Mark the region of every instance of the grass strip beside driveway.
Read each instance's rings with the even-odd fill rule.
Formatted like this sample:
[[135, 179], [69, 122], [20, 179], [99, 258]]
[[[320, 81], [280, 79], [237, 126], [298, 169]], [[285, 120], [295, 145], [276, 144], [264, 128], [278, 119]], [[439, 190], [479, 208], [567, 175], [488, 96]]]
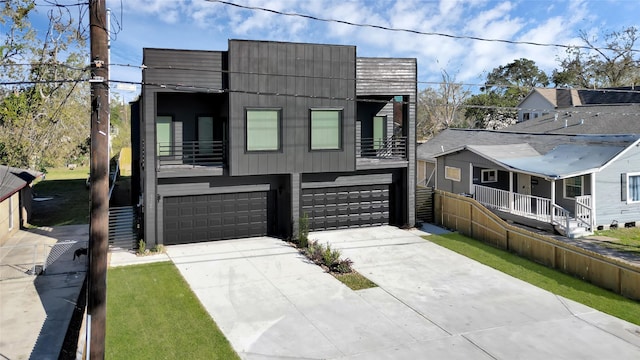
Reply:
[[559, 271], [528, 260], [508, 252], [456, 233], [441, 235], [432, 235], [422, 237], [427, 240], [512, 276], [553, 293], [638, 325], [640, 325], [640, 303], [624, 297]]
[[227, 340], [193, 293], [171, 261], [149, 264], [110, 268], [108, 274], [106, 341], [106, 359], [239, 359]]

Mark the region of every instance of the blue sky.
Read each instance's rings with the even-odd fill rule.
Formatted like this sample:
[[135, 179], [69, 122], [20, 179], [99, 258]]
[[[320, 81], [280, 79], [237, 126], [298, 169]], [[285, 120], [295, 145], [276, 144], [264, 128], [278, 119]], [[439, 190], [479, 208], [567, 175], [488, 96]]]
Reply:
[[[538, 66], [549, 73], [558, 66], [557, 58], [564, 55], [565, 50], [560, 48], [478, 41], [373, 29], [244, 9], [212, 1], [200, 0], [107, 0], [107, 5], [112, 11], [112, 64], [141, 65], [143, 47], [214, 50], [226, 50], [230, 39], [247, 39], [357, 45], [357, 56], [386, 57], [416, 57], [419, 65], [419, 82], [441, 81], [441, 71], [445, 70], [459, 82], [481, 84], [492, 69], [522, 57], [534, 60]], [[595, 35], [605, 31], [619, 30], [632, 25], [639, 26], [640, 0], [526, 0], [504, 1], [482, 0], [227, 0], [237, 4], [359, 23], [463, 36], [544, 43], [567, 44], [579, 44], [579, 30]], [[141, 70], [136, 67], [113, 66], [110, 71], [112, 80], [141, 81]], [[127, 99], [133, 98], [136, 93], [125, 93]]]

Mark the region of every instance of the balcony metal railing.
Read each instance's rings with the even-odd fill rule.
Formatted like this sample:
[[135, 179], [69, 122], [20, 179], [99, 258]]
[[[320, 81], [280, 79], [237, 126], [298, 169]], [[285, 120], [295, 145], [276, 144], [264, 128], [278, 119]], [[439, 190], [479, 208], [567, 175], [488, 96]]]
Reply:
[[407, 137], [401, 137], [395, 136], [384, 139], [362, 138], [356, 140], [356, 153], [357, 157], [362, 157], [396, 159], [406, 159], [407, 155], [406, 145], [407, 141]]
[[179, 143], [157, 143], [157, 157], [159, 166], [170, 165], [222, 165], [226, 158], [226, 147], [224, 141], [186, 141]]

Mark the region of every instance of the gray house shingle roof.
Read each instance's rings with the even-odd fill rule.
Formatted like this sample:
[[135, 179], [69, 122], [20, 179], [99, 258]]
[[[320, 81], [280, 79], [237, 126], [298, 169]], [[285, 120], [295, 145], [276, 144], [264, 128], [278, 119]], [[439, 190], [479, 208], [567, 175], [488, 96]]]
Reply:
[[566, 111], [558, 110], [556, 113], [552, 112], [548, 115], [520, 122], [506, 128], [501, 131], [558, 134], [640, 134], [640, 104], [631, 104], [629, 105], [611, 105], [583, 106], [572, 108]]
[[29, 184], [34, 180], [42, 175], [41, 173], [29, 170], [19, 168], [11, 167], [4, 165], [0, 165], [0, 202], [14, 194]]
[[435, 157], [443, 153], [463, 148], [468, 145], [506, 145], [527, 144], [540, 154], [546, 154], [561, 144], [600, 144], [604, 143], [609, 146], [628, 146], [639, 138], [639, 135], [587, 135], [530, 133], [472, 129], [455, 129], [451, 128], [443, 131], [435, 137], [417, 148], [417, 160], [435, 162]]

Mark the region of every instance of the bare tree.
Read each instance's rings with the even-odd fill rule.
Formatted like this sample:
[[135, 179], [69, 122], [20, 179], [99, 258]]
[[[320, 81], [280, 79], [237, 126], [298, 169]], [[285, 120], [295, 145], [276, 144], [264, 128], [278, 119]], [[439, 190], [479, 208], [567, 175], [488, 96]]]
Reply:
[[417, 112], [418, 122], [417, 126], [418, 132], [418, 138], [422, 140], [427, 140], [446, 128], [453, 127], [462, 127], [466, 126], [464, 115], [460, 112], [460, 108], [470, 95], [470, 90], [464, 87], [461, 83], [457, 83], [454, 78], [443, 69], [441, 75], [442, 81], [437, 88], [426, 88], [421, 91], [418, 96]]

